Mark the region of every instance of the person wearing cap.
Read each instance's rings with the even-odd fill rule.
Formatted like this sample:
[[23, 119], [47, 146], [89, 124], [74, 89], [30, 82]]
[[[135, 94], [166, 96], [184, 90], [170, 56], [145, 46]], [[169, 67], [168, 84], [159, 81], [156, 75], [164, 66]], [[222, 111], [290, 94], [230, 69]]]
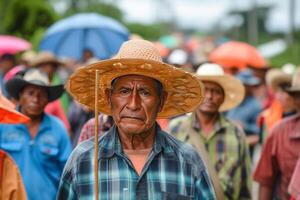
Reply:
[[241, 103], [235, 108], [230, 110], [226, 113], [226, 117], [236, 123], [242, 127], [246, 134], [248, 143], [250, 148], [250, 153], [252, 157], [255, 145], [259, 142], [259, 129], [257, 121], [259, 115], [262, 111], [262, 106], [256, 98], [253, 92], [260, 83], [260, 79], [256, 77], [251, 69], [247, 69], [240, 72], [235, 77], [240, 80], [244, 84], [245, 88], [245, 97]]
[[269, 108], [265, 109], [259, 116], [258, 121], [260, 128], [261, 133], [260, 133], [262, 141], [265, 141], [265, 139], [268, 134], [273, 126], [279, 121], [284, 118], [292, 115], [296, 113], [295, 107], [293, 99], [284, 89], [291, 86], [292, 74], [288, 74], [280, 69], [270, 69], [266, 75], [266, 85], [270, 88], [272, 92], [274, 97], [271, 104]]
[[[79, 102], [91, 108], [113, 117], [115, 124], [99, 139], [90, 139], [79, 144], [72, 153], [65, 167], [61, 180], [57, 200], [78, 199], [93, 199], [99, 195], [99, 199], [132, 199], [215, 199], [215, 195], [205, 166], [201, 158], [191, 145], [179, 141], [169, 134], [161, 130], [156, 122], [156, 118], [166, 118], [190, 112], [201, 103], [204, 88], [199, 80], [191, 74], [164, 63], [162, 61], [158, 51], [152, 43], [144, 40], [131, 40], [123, 43], [117, 55], [112, 59], [101, 61], [79, 69], [68, 80], [66, 87], [69, 93]], [[98, 162], [99, 166], [96, 170], [98, 177], [93, 172], [93, 168]], [[99, 192], [94, 188], [94, 182], [99, 183], [98, 188]], [[99, 150], [95, 152], [94, 140]], [[99, 89], [94, 91], [99, 82]]]
[[22, 175], [29, 200], [43, 199], [44, 200], [51, 200], [55, 199], [61, 173], [72, 148], [66, 129], [59, 119], [44, 112], [44, 108], [48, 103], [60, 97], [64, 90], [63, 85], [50, 86], [47, 75], [39, 70], [34, 68], [25, 72], [23, 76], [17, 76], [9, 80], [5, 85], [10, 96], [18, 100], [19, 111], [23, 114], [28, 116], [31, 120], [25, 124], [15, 124], [17, 125], [3, 124], [0, 125], [0, 148], [6, 151], [16, 162]]
[[273, 127], [263, 147], [260, 159], [254, 173], [254, 180], [259, 183], [259, 199], [261, 200], [278, 199], [287, 200], [291, 197], [288, 192], [288, 186], [291, 180], [292, 175], [298, 159], [300, 150], [300, 114], [299, 116], [300, 108], [300, 70], [298, 69], [294, 75], [293, 78], [291, 87], [285, 89], [293, 98], [297, 110], [297, 114], [283, 119]]
[[175, 118], [169, 123], [169, 129], [171, 133], [181, 140], [192, 144], [197, 147], [197, 143], [201, 142], [204, 146], [210, 160], [211, 165], [216, 172], [218, 181], [220, 185], [221, 189], [224, 194], [224, 199], [251, 199], [251, 186], [250, 163], [250, 158], [244, 132], [232, 122], [225, 118], [222, 112], [230, 110], [240, 104], [244, 97], [245, 90], [242, 83], [231, 75], [225, 74], [221, 66], [213, 63], [205, 63], [200, 65], [196, 73], [205, 86], [205, 96], [204, 100], [196, 110], [191, 114]]
[[[19, 171], [18, 167], [15, 162], [10, 155], [6, 152], [0, 149], [0, 200], [26, 200], [27, 198], [25, 188], [22, 179], [21, 174]], [[26, 116], [14, 110], [14, 104], [7, 99], [3, 96], [0, 90], [0, 123], [9, 124], [27, 123], [30, 119]]]
[[[49, 81], [53, 84], [60, 84], [63, 82], [57, 73], [58, 69], [59, 66], [64, 64], [59, 60], [57, 59], [53, 53], [47, 51], [43, 51], [41, 52], [40, 52], [32, 59], [31, 66], [35, 67], [46, 73], [48, 75]], [[70, 131], [70, 124], [69, 122], [66, 114], [69, 106], [69, 98], [65, 95], [67, 94], [63, 94], [61, 98], [54, 101], [50, 103], [46, 106], [45, 111], [46, 112], [55, 116], [62, 120], [67, 130]]]

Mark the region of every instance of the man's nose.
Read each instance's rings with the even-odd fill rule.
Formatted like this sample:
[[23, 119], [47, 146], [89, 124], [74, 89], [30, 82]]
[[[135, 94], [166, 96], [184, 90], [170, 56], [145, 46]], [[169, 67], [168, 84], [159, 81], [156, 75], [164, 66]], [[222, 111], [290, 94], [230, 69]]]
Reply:
[[128, 106], [127, 107], [132, 110], [137, 110], [139, 109], [141, 104], [141, 100], [137, 90], [134, 90], [131, 95], [130, 95], [128, 104], [127, 104]]

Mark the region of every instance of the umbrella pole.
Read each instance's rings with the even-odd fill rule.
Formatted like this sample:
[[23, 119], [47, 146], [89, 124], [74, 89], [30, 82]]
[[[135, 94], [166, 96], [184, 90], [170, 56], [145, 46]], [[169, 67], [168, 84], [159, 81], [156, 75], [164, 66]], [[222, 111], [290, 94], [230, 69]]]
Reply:
[[95, 183], [94, 187], [95, 193], [95, 200], [98, 200], [99, 198], [99, 188], [98, 171], [98, 153], [99, 149], [98, 142], [98, 127], [99, 129], [98, 122], [98, 99], [99, 81], [99, 70], [96, 70], [95, 77], [96, 75], [95, 82], [96, 80], [95, 87], [95, 139], [94, 144], [95, 148], [94, 157], [94, 171]]

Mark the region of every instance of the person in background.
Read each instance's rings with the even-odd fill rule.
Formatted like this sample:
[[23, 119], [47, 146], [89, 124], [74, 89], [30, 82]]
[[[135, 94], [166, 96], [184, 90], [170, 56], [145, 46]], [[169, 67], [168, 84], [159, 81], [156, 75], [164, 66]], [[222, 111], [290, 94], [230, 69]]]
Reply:
[[[95, 63], [87, 67], [81, 68], [72, 75], [67, 83], [67, 91], [79, 102], [93, 108], [95, 100], [92, 95], [95, 90], [95, 72], [98, 68], [102, 73], [99, 73], [100, 82], [104, 84], [99, 88], [99, 111], [104, 114], [111, 115], [115, 123], [109, 131], [101, 137], [98, 143], [99, 147], [99, 157], [94, 158], [94, 144], [93, 140], [88, 140], [79, 144], [74, 150], [65, 167], [61, 180], [57, 200], [91, 199], [98, 195], [100, 199], [189, 199], [206, 200], [215, 199], [215, 194], [205, 166], [201, 158], [191, 146], [179, 141], [169, 134], [161, 130], [156, 121], [157, 117], [168, 117], [189, 112], [201, 102], [202, 91], [201, 82], [192, 75], [167, 64], [163, 63], [158, 51], [152, 43], [144, 40], [129, 40], [123, 44], [115, 58]], [[99, 192], [94, 190], [95, 179], [93, 171], [94, 159], [99, 161]], [[88, 88], [80, 91], [76, 88]]]
[[[26, 200], [27, 198], [25, 189], [20, 172], [19, 171], [18, 167], [13, 159], [4, 151], [0, 149], [0, 200]], [[14, 104], [12, 103], [2, 95], [2, 93], [0, 90], [0, 124], [12, 124], [25, 123], [31, 120], [26, 116], [14, 110]]]
[[[44, 72], [48, 75], [49, 82], [53, 84], [63, 84], [59, 78], [57, 74], [57, 71], [60, 65], [64, 64], [58, 60], [51, 52], [39, 52], [36, 56], [31, 62], [31, 66], [35, 67]], [[44, 111], [55, 116], [62, 120], [69, 133], [70, 130], [70, 124], [67, 118], [67, 117], [62, 101], [58, 100], [55, 100], [47, 105]], [[67, 101], [68, 97], [64, 96], [63, 99], [64, 102]]]
[[290, 196], [288, 192], [288, 187], [298, 159], [300, 150], [300, 114], [299, 116], [300, 108], [300, 68], [294, 74], [291, 87], [285, 89], [293, 99], [297, 110], [297, 114], [291, 116], [283, 119], [273, 127], [263, 147], [263, 150], [257, 166], [254, 172], [254, 180], [259, 183], [259, 200], [269, 200], [274, 199], [289, 200]]
[[25, 124], [15, 124], [17, 125], [3, 124], [0, 125], [0, 149], [4, 150], [14, 159], [18, 166], [22, 175], [28, 197], [31, 200], [54, 200], [56, 195], [60, 177], [66, 161], [71, 151], [71, 144], [66, 130], [63, 124], [59, 119], [44, 112], [44, 108], [48, 103], [53, 101], [61, 96], [64, 91], [63, 85], [50, 86], [48, 75], [37, 69], [33, 68], [25, 72], [24, 76], [17, 76], [9, 80], [5, 85], [10, 96], [18, 100], [18, 108], [21, 113], [28, 116], [31, 120]]
[[265, 109], [260, 115], [258, 119], [258, 123], [260, 126], [260, 130], [261, 142], [265, 141], [266, 137], [274, 125], [283, 118], [290, 116], [296, 113], [296, 111], [293, 99], [285, 90], [285, 88], [291, 87], [292, 75], [284, 72], [280, 69], [270, 69], [267, 73], [266, 77], [266, 81], [267, 85], [271, 90], [274, 96], [274, 98], [269, 108]]
[[[231, 109], [239, 105], [243, 99], [245, 90], [243, 84], [237, 79], [230, 75], [225, 74], [221, 66], [213, 63], [207, 63], [199, 66], [197, 73], [201, 81], [203, 81], [205, 88], [205, 98], [198, 108], [190, 115], [181, 116], [170, 121], [169, 128], [170, 132], [179, 139], [185, 142], [196, 145], [197, 142], [203, 143], [208, 154], [213, 167], [216, 172], [219, 184], [224, 194], [224, 199], [251, 199], [251, 181], [250, 168], [251, 166], [248, 148], [243, 130], [238, 127], [233, 123], [224, 117], [223, 112]], [[195, 141], [197, 138], [199, 141]]]
[[252, 156], [255, 145], [259, 142], [259, 128], [257, 122], [259, 114], [262, 110], [261, 105], [254, 95], [253, 90], [260, 84], [260, 80], [254, 76], [253, 71], [249, 69], [237, 73], [236, 78], [238, 79], [244, 84], [246, 93], [245, 92], [245, 97], [243, 101], [235, 108], [230, 110], [226, 113], [226, 117], [231, 120], [232, 120], [240, 126], [242, 127], [246, 134], [248, 145], [249, 143], [250, 155]]

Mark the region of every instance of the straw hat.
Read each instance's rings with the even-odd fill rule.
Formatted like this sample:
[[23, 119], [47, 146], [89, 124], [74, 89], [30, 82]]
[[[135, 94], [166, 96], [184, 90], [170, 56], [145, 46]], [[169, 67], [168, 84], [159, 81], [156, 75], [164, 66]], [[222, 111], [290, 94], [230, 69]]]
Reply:
[[16, 76], [6, 82], [6, 87], [9, 94], [11, 96], [16, 99], [19, 99], [19, 94], [23, 88], [27, 86], [28, 85], [33, 85], [38, 86], [43, 88], [47, 91], [48, 95], [48, 102], [54, 101], [54, 100], [58, 98], [63, 94], [64, 90], [63, 85], [61, 85], [51, 86], [49, 82], [48, 76], [43, 72], [42, 71], [35, 68], [31, 68], [30, 70], [26, 71], [22, 78], [22, 76]]
[[95, 75], [96, 70], [99, 70], [99, 86], [100, 84], [98, 100], [99, 111], [107, 115], [111, 115], [111, 111], [106, 97], [105, 90], [111, 87], [111, 83], [115, 78], [127, 75], [141, 75], [153, 78], [161, 82], [164, 89], [168, 94], [163, 110], [158, 114], [158, 118], [166, 118], [193, 111], [201, 102], [203, 98], [204, 87], [197, 77], [173, 66], [162, 62], [162, 59], [158, 51], [152, 43], [144, 40], [131, 40], [122, 44], [121, 48], [115, 57], [111, 59], [101, 61], [76, 70], [70, 77], [66, 85], [67, 90], [74, 98], [76, 100], [92, 109], [95, 107]]
[[291, 87], [286, 89], [285, 90], [289, 93], [299, 93], [300, 91], [300, 68], [298, 68], [293, 76], [292, 81]]
[[52, 63], [56, 65], [63, 65], [63, 63], [57, 59], [53, 53], [49, 52], [45, 52], [47, 51], [43, 52], [39, 52], [33, 60], [32, 58], [32, 63], [31, 61], [30, 65], [36, 67], [42, 64], [48, 63]]
[[225, 95], [224, 101], [222, 105], [220, 106], [219, 111], [221, 112], [229, 110], [235, 107], [240, 104], [243, 100], [245, 95], [245, 89], [242, 82], [234, 77], [234, 76], [227, 74], [225, 74], [223, 69], [220, 65], [211, 63], [207, 63], [200, 65], [196, 73], [201, 81], [209, 81], [214, 82], [218, 84], [223, 88]]
[[7, 124], [23, 123], [27, 122], [31, 119], [26, 116], [18, 112], [14, 109], [14, 104], [9, 101], [8, 99], [3, 96], [1, 90], [0, 93], [0, 123], [9, 123]]
[[266, 77], [266, 82], [268, 86], [272, 88], [273, 91], [277, 91], [279, 88], [281, 84], [291, 84], [292, 80], [292, 74], [288, 74], [283, 71], [280, 69], [271, 69], [267, 72]]

